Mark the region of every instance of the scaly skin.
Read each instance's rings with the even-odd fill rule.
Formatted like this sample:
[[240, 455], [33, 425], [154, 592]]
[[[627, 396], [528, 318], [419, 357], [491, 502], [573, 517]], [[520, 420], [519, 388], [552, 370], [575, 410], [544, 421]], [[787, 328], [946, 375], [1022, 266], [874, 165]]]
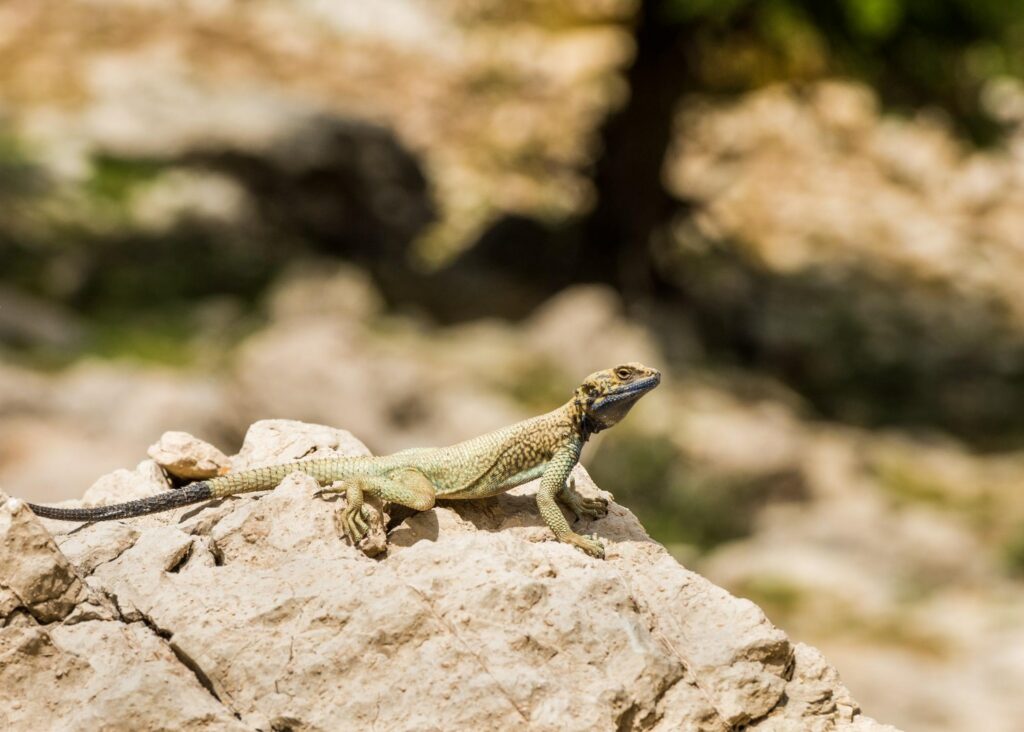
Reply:
[[660, 372], [635, 362], [591, 374], [576, 391], [572, 399], [554, 411], [448, 447], [412, 449], [386, 456], [316, 458], [253, 469], [210, 479], [150, 497], [115, 505], [78, 509], [67, 509], [28, 504], [37, 515], [52, 519], [86, 521], [121, 519], [162, 511], [214, 498], [271, 489], [293, 471], [310, 475], [330, 491], [345, 491], [347, 502], [341, 518], [346, 535], [355, 544], [368, 530], [369, 508], [363, 503], [365, 494], [423, 512], [432, 508], [436, 499], [475, 499], [496, 495], [539, 477], [541, 481], [536, 500], [542, 517], [560, 541], [567, 542], [598, 558], [605, 554], [598, 539], [573, 533], [558, 504], [565, 506], [578, 517], [601, 517], [607, 513], [606, 500], [585, 498], [576, 491], [570, 475], [589, 436], [620, 421], [641, 396], [660, 384]]

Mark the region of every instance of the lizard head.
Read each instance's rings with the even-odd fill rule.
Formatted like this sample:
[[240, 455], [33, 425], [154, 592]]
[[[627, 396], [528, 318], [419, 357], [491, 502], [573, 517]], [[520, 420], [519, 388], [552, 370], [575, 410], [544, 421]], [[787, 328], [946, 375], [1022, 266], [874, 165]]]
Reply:
[[575, 392], [574, 403], [579, 412], [580, 425], [585, 437], [610, 427], [619, 422], [642, 396], [652, 390], [660, 383], [661, 375], [659, 371], [636, 362], [631, 362], [593, 373], [585, 379]]

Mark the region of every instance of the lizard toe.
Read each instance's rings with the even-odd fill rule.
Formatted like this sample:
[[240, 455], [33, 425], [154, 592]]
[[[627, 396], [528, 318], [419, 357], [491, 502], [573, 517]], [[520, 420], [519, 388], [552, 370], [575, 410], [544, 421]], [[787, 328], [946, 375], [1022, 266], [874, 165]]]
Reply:
[[342, 531], [354, 546], [367, 534], [369, 528], [366, 521], [362, 517], [361, 512], [353, 511], [346, 509], [342, 517]]
[[586, 516], [590, 518], [604, 518], [608, 513], [608, 502], [602, 499], [592, 501], [587, 501], [583, 506], [583, 510]]
[[594, 535], [588, 536], [582, 536], [574, 533], [572, 536], [566, 538], [566, 541], [579, 548], [589, 555], [594, 557], [603, 559], [605, 555], [604, 545]]

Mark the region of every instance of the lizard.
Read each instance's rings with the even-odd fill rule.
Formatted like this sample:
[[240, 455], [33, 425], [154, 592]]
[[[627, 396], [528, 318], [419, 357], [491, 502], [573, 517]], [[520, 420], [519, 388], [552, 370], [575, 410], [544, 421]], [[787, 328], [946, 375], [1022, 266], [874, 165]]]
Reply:
[[617, 424], [641, 398], [661, 382], [660, 372], [634, 361], [594, 373], [585, 378], [568, 402], [550, 412], [447, 447], [407, 449], [390, 455], [314, 457], [222, 475], [136, 500], [111, 505], [83, 508], [66, 508], [27, 504], [36, 515], [51, 519], [88, 522], [130, 518], [238, 494], [272, 489], [293, 471], [310, 475], [324, 488], [321, 493], [345, 492], [346, 504], [339, 518], [343, 532], [355, 546], [367, 532], [373, 515], [365, 501], [366, 494], [422, 512], [433, 508], [436, 499], [477, 499], [493, 496], [540, 477], [536, 501], [542, 518], [558, 540], [577, 547], [593, 557], [604, 558], [604, 546], [595, 536], [583, 536], [573, 531], [558, 504], [564, 506], [578, 517], [599, 518], [607, 514], [607, 500], [579, 495], [570, 474], [580, 458], [584, 444], [594, 434]]

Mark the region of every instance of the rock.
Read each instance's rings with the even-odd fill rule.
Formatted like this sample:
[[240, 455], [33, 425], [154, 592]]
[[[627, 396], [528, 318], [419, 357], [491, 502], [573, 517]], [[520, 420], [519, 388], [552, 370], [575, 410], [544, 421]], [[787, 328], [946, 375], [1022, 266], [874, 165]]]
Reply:
[[892, 726], [878, 724], [859, 715], [857, 706], [841, 683], [836, 671], [817, 650], [799, 642], [794, 647], [792, 674], [785, 687], [786, 703], [776, 707], [762, 720], [751, 727], [756, 730], [784, 732], [797, 729], [807, 732], [828, 732], [833, 729], [829, 717], [839, 720], [853, 730], [896, 730]]
[[38, 623], [51, 623], [69, 618], [77, 605], [92, 599], [87, 588], [71, 565], [57, 547], [53, 539], [23, 502], [0, 493], [0, 605], [4, 610], [3, 625], [11, 624], [23, 615]]
[[[307, 477], [294, 473], [273, 491], [147, 517], [152, 521], [89, 525], [58, 535], [63, 554], [28, 510], [8, 500], [0, 592], [0, 706], [12, 728], [337, 729], [340, 720], [353, 729], [642, 729], [726, 731], [748, 723], [752, 729], [887, 730], [861, 714], [832, 667], [813, 649], [793, 643], [750, 602], [736, 598], [680, 565], [649, 538], [630, 511], [611, 503], [609, 517], [576, 527], [603, 536], [609, 559], [598, 561], [553, 540], [536, 511], [531, 484], [489, 501], [451, 502], [415, 516], [393, 529], [387, 555], [374, 561], [346, 543], [335, 527], [336, 503], [312, 497], [318, 487]], [[276, 420], [253, 425], [235, 465], [251, 465], [326, 451], [365, 455], [363, 445], [342, 430]], [[73, 623], [69, 612], [91, 593], [112, 599], [113, 616]], [[35, 586], [35, 615], [18, 611], [11, 597]], [[605, 496], [579, 467], [575, 483], [584, 494]]]
[[216, 447], [185, 432], [171, 431], [163, 434], [158, 442], [150, 446], [147, 452], [157, 465], [173, 475], [178, 477], [198, 480], [224, 474], [230, 469], [228, 458]]
[[89, 506], [139, 499], [166, 490], [170, 487], [167, 483], [160, 469], [153, 460], [142, 461], [134, 470], [121, 469], [101, 477], [83, 494], [82, 503]]
[[249, 729], [231, 716], [173, 650], [172, 646], [142, 622], [94, 621], [71, 626], [59, 624], [33, 627], [0, 629], [0, 724], [10, 730], [67, 729], [151, 729], [244, 730]]
[[322, 425], [308, 424], [291, 420], [263, 420], [253, 424], [247, 432], [241, 450], [232, 462], [235, 472], [265, 465], [271, 465], [316, 456], [321, 457], [333, 455], [370, 455], [370, 451], [348, 431]]

